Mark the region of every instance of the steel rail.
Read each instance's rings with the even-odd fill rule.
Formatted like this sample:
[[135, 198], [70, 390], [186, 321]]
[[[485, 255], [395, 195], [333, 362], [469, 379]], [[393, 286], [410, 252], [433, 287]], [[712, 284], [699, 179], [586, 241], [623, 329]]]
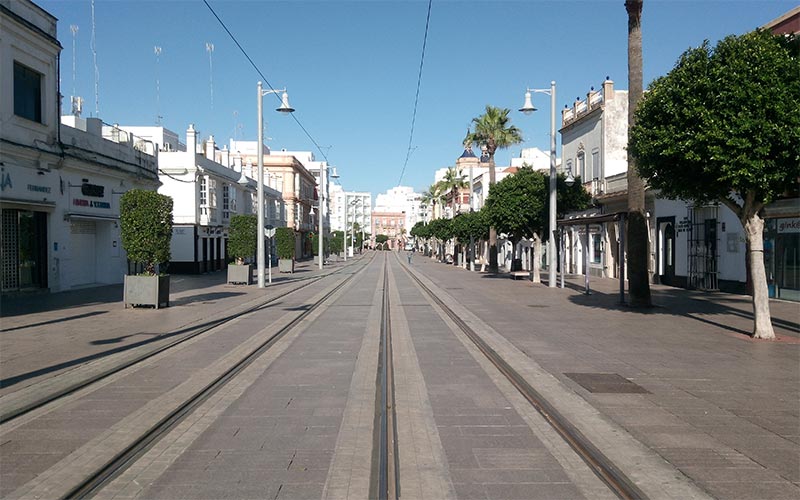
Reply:
[[383, 284], [381, 307], [380, 339], [378, 357], [378, 367], [376, 377], [376, 394], [373, 442], [373, 455], [370, 485], [371, 497], [381, 500], [396, 500], [400, 498], [399, 458], [395, 407], [392, 350], [388, 268], [387, 257], [384, 256]]
[[405, 271], [447, 315], [487, 358], [552, 427], [612, 492], [622, 499], [639, 500], [647, 499], [645, 493], [640, 489], [578, 429], [535, 389], [470, 327], [408, 268], [401, 263]]
[[[348, 266], [320, 276], [304, 278], [290, 282], [307, 281], [296, 288], [290, 289], [283, 294], [263, 301], [240, 312], [212, 320], [187, 330], [196, 330], [171, 342], [116, 365], [59, 390], [55, 391], [25, 405], [5, 411], [0, 412], [0, 424], [5, 424], [13, 420], [75, 392], [87, 387], [94, 383], [111, 376], [119, 372], [144, 361], [235, 319], [255, 312], [290, 294], [297, 292], [325, 278], [345, 270]], [[164, 334], [171, 335], [178, 331]]]
[[188, 399], [158, 422], [103, 466], [91, 474], [66, 494], [64, 498], [73, 499], [88, 498], [117, 476], [151, 448], [159, 439], [170, 431], [195, 409], [207, 400], [269, 349], [321, 305], [341, 289], [361, 271], [367, 267], [363, 266], [356, 273], [352, 273], [334, 288], [304, 310], [296, 317], [247, 355]]

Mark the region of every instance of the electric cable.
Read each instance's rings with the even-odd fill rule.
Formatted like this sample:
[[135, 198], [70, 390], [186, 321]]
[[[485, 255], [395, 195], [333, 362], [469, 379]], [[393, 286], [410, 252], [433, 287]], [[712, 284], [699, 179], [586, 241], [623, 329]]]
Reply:
[[[262, 80], [272, 92], [280, 100], [281, 98], [276, 91], [276, 90], [250, 56], [242, 46], [230, 30], [211, 6], [207, 0], [203, 0], [204, 3], [233, 41], [257, 73], [261, 76]], [[294, 113], [290, 113], [292, 117], [297, 124], [303, 131], [308, 138], [314, 145], [328, 164], [330, 164], [330, 162], [318, 143], [299, 120]]]
[[418, 79], [412, 117], [410, 133], [407, 151], [405, 159], [397, 185], [401, 185], [404, 174], [411, 154], [415, 148], [412, 149], [412, 144], [416, 118], [421, 81], [428, 34], [431, 10], [432, 4], [432, 0], [428, 0], [428, 5], [426, 22], [423, 42], [419, 67]]

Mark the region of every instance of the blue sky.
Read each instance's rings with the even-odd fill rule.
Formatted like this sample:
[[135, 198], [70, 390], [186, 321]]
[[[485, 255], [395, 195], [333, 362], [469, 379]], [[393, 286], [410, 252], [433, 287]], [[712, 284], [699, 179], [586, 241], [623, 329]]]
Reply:
[[[207, 0], [274, 87], [287, 87], [297, 117], [339, 172], [345, 190], [371, 191], [374, 196], [398, 184], [407, 152], [428, 1], [275, 1]], [[433, 1], [411, 155], [401, 182], [421, 191], [432, 183], [434, 170], [453, 164], [462, 151], [461, 141], [472, 118], [481, 114], [486, 104], [513, 109], [511, 122], [522, 129], [525, 143], [497, 153], [497, 165], [504, 165], [525, 146], [549, 150], [549, 96], [534, 94], [534, 104], [541, 110], [528, 117], [518, 112], [526, 87], [545, 88], [556, 79], [558, 111], [610, 76], [619, 89], [627, 89], [627, 20], [623, 0], [568, 1]], [[254, 141], [257, 133], [256, 84], [260, 77], [202, 1], [95, 0], [100, 117], [109, 124], [150, 125], [163, 115], [162, 124], [184, 138], [188, 123], [194, 123], [204, 138], [213, 133], [218, 144], [227, 143], [230, 137]], [[644, 84], [668, 72], [685, 49], [732, 34], [742, 34], [777, 17], [797, 5], [797, 1], [644, 0], [643, 24]], [[64, 48], [61, 55], [61, 81], [65, 113], [73, 90], [73, 53], [76, 59], [75, 93], [85, 98], [84, 116], [96, 116], [91, 40], [91, 3], [87, 0], [39, 1], [40, 5], [58, 18], [58, 36]], [[271, 149], [315, 150], [313, 143], [290, 117], [272, 111], [280, 103], [275, 95], [264, 98], [267, 143]], [[78, 25], [74, 52], [71, 25]], [[215, 46], [209, 65], [208, 41]], [[156, 76], [161, 84], [157, 106]], [[157, 64], [154, 46], [162, 50]]]

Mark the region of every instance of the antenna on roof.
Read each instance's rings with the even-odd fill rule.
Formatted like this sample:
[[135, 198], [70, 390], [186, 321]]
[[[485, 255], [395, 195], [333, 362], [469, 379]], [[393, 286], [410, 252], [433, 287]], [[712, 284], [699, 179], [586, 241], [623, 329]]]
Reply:
[[211, 103], [211, 108], [213, 111], [213, 75], [212, 56], [214, 49], [214, 45], [210, 42], [206, 42], [205, 47], [209, 57], [209, 71], [210, 81]]
[[76, 92], [76, 37], [79, 30], [78, 26], [74, 24], [70, 25], [70, 30], [72, 34], [72, 95], [75, 96]]
[[156, 124], [160, 126], [162, 117], [160, 114], [160, 80], [159, 76], [160, 56], [162, 52], [162, 48], [159, 46], [154, 46], [154, 53], [156, 57], [156, 95], [157, 107]]
[[100, 115], [99, 108], [99, 71], [97, 63], [96, 27], [95, 20], [95, 0], [91, 0], [91, 9], [92, 31], [91, 41], [93, 56], [95, 87], [95, 114], [97, 118]]

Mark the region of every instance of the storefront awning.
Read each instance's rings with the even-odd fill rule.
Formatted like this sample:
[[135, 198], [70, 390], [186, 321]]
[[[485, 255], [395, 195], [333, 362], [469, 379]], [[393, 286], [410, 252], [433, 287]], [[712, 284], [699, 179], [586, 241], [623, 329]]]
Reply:
[[48, 211], [53, 211], [55, 207], [55, 202], [45, 201], [38, 201], [24, 200], [9, 198], [0, 199], [0, 208], [7, 209], [30, 210]]
[[606, 222], [617, 221], [627, 213], [624, 212], [615, 212], [617, 213], [605, 214], [601, 214], [583, 217], [579, 217], [572, 219], [562, 219], [557, 221], [557, 226], [566, 226], [583, 225], [596, 224]]
[[66, 221], [74, 219], [77, 220], [91, 220], [108, 221], [119, 222], [119, 216], [113, 215], [104, 215], [94, 214], [72, 213], [64, 213], [64, 220]]

